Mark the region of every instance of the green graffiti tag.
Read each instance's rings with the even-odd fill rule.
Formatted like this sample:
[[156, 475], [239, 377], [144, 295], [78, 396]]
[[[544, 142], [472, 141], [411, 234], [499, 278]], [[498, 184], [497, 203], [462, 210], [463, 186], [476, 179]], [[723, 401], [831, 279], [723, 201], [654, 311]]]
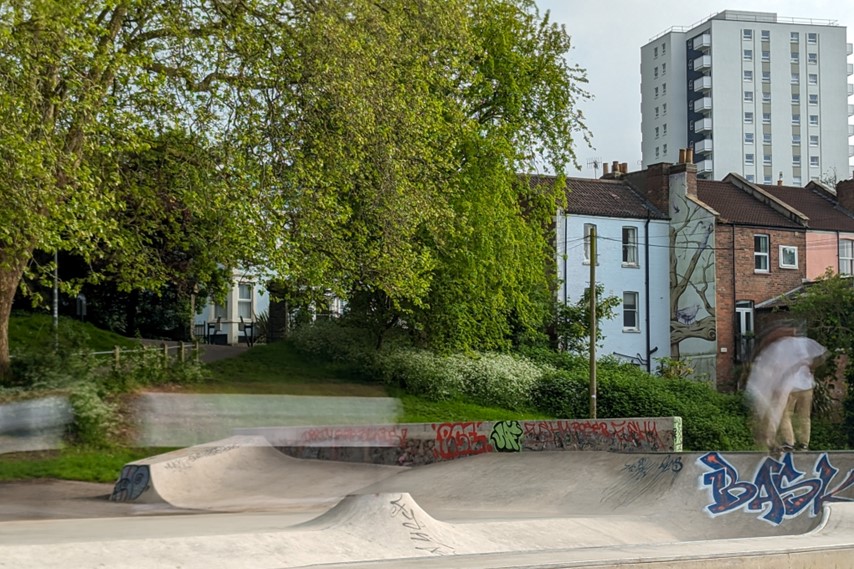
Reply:
[[522, 450], [521, 439], [523, 433], [523, 429], [518, 421], [504, 421], [496, 422], [493, 427], [492, 432], [489, 439], [495, 450], [499, 452], [519, 452]]

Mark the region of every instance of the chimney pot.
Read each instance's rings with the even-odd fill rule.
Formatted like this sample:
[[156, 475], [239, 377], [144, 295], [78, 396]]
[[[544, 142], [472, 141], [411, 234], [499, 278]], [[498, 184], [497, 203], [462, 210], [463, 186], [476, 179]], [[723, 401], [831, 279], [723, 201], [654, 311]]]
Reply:
[[685, 163], [686, 159], [686, 149], [679, 149], [679, 157], [678, 159], [679, 163]]
[[603, 163], [603, 177], [604, 177], [608, 176], [609, 172], [609, 164], [607, 163]]
[[693, 164], [694, 161], [693, 156], [693, 148], [690, 147], [685, 150], [685, 162], [688, 163]]
[[624, 162], [620, 164], [620, 169], [621, 173], [625, 174], [628, 173], [628, 164]]

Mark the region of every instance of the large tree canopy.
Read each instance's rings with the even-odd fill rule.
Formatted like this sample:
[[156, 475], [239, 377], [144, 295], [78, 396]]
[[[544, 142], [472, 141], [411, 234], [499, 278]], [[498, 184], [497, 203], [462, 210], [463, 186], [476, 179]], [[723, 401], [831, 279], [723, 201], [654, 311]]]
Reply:
[[147, 181], [127, 184], [124, 156], [142, 156], [167, 133], [184, 132], [193, 147], [209, 151], [206, 167], [214, 169], [181, 185], [181, 202], [206, 219], [219, 220], [216, 242], [221, 265], [262, 265], [287, 279], [340, 293], [376, 295], [414, 326], [449, 345], [501, 344], [511, 324], [529, 328], [542, 316], [536, 290], [548, 286], [542, 270], [550, 252], [543, 230], [557, 202], [556, 195], [535, 195], [515, 182], [517, 170], [532, 170], [540, 157], [559, 173], [573, 159], [573, 134], [587, 134], [575, 105], [583, 96], [584, 72], [565, 61], [570, 43], [565, 31], [541, 16], [529, 0], [97, 0], [9, 0], [0, 9], [0, 372], [8, 365], [7, 323], [12, 299], [36, 251], [68, 250], [92, 260], [109, 256], [116, 278], [130, 286], [157, 287], [172, 277], [145, 240], [155, 232], [140, 219], [128, 224], [129, 212], [155, 211], [167, 195]]

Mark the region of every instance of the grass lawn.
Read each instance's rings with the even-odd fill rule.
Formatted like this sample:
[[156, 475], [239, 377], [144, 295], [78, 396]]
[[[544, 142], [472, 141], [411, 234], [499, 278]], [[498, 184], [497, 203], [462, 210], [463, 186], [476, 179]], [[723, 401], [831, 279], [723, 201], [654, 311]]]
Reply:
[[[367, 380], [349, 367], [338, 363], [317, 361], [304, 357], [288, 342], [279, 342], [268, 345], [258, 345], [233, 358], [219, 360], [206, 365], [211, 377], [205, 382], [154, 388], [185, 393], [270, 394], [329, 396], [398, 397], [403, 409], [397, 422], [481, 421], [546, 418], [540, 414], [487, 407], [456, 401], [432, 402], [388, 387], [379, 381]], [[61, 450], [24, 453], [0, 454], [0, 481], [47, 477], [98, 482], [115, 482], [123, 464], [170, 450], [163, 449], [119, 448], [99, 449], [69, 447]], [[53, 328], [50, 316], [42, 314], [15, 314], [10, 322], [10, 336], [13, 349], [50, 349], [53, 345]], [[108, 351], [115, 346], [136, 347], [138, 342], [64, 317], [60, 322], [60, 334], [85, 338], [84, 344], [94, 351]]]
[[382, 383], [367, 381], [358, 377], [350, 368], [337, 363], [312, 361], [302, 356], [288, 342], [279, 342], [267, 345], [258, 345], [234, 358], [219, 360], [206, 365], [212, 376], [208, 382], [183, 386], [180, 391], [200, 393], [235, 393], [340, 396], [384, 397], [389, 395]]
[[0, 481], [9, 481], [40, 478], [52, 478], [107, 483], [115, 483], [124, 464], [154, 455], [163, 453], [174, 449], [146, 448], [128, 448], [94, 449], [70, 447], [59, 450], [0, 454]]
[[[11, 315], [9, 325], [10, 352], [13, 354], [20, 351], [52, 348], [54, 341], [54, 334], [53, 321], [51, 315], [43, 313], [34, 313], [16, 312]], [[140, 346], [138, 340], [128, 338], [112, 332], [100, 329], [90, 324], [61, 316], [59, 320], [59, 328], [60, 340], [64, 342], [74, 338], [94, 352], [110, 351], [116, 346], [124, 348], [132, 348]]]

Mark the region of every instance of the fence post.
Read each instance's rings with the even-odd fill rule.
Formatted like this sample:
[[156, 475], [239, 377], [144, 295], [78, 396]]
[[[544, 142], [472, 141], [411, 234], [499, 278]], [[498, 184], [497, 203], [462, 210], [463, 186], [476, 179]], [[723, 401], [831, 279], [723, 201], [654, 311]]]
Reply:
[[196, 339], [194, 343], [194, 359], [196, 364], [200, 363], [200, 340]]
[[114, 364], [116, 369], [119, 369], [120, 365], [121, 355], [121, 350], [119, 346], [114, 346]]
[[167, 345], [164, 341], [162, 344], [163, 353], [164, 361], [163, 359], [164, 365], [165, 366], [163, 367], [168, 366], [169, 361], [168, 352], [168, 347]]
[[179, 360], [182, 365], [185, 361], [185, 345], [183, 341], [183, 339], [180, 343], [179, 354]]

